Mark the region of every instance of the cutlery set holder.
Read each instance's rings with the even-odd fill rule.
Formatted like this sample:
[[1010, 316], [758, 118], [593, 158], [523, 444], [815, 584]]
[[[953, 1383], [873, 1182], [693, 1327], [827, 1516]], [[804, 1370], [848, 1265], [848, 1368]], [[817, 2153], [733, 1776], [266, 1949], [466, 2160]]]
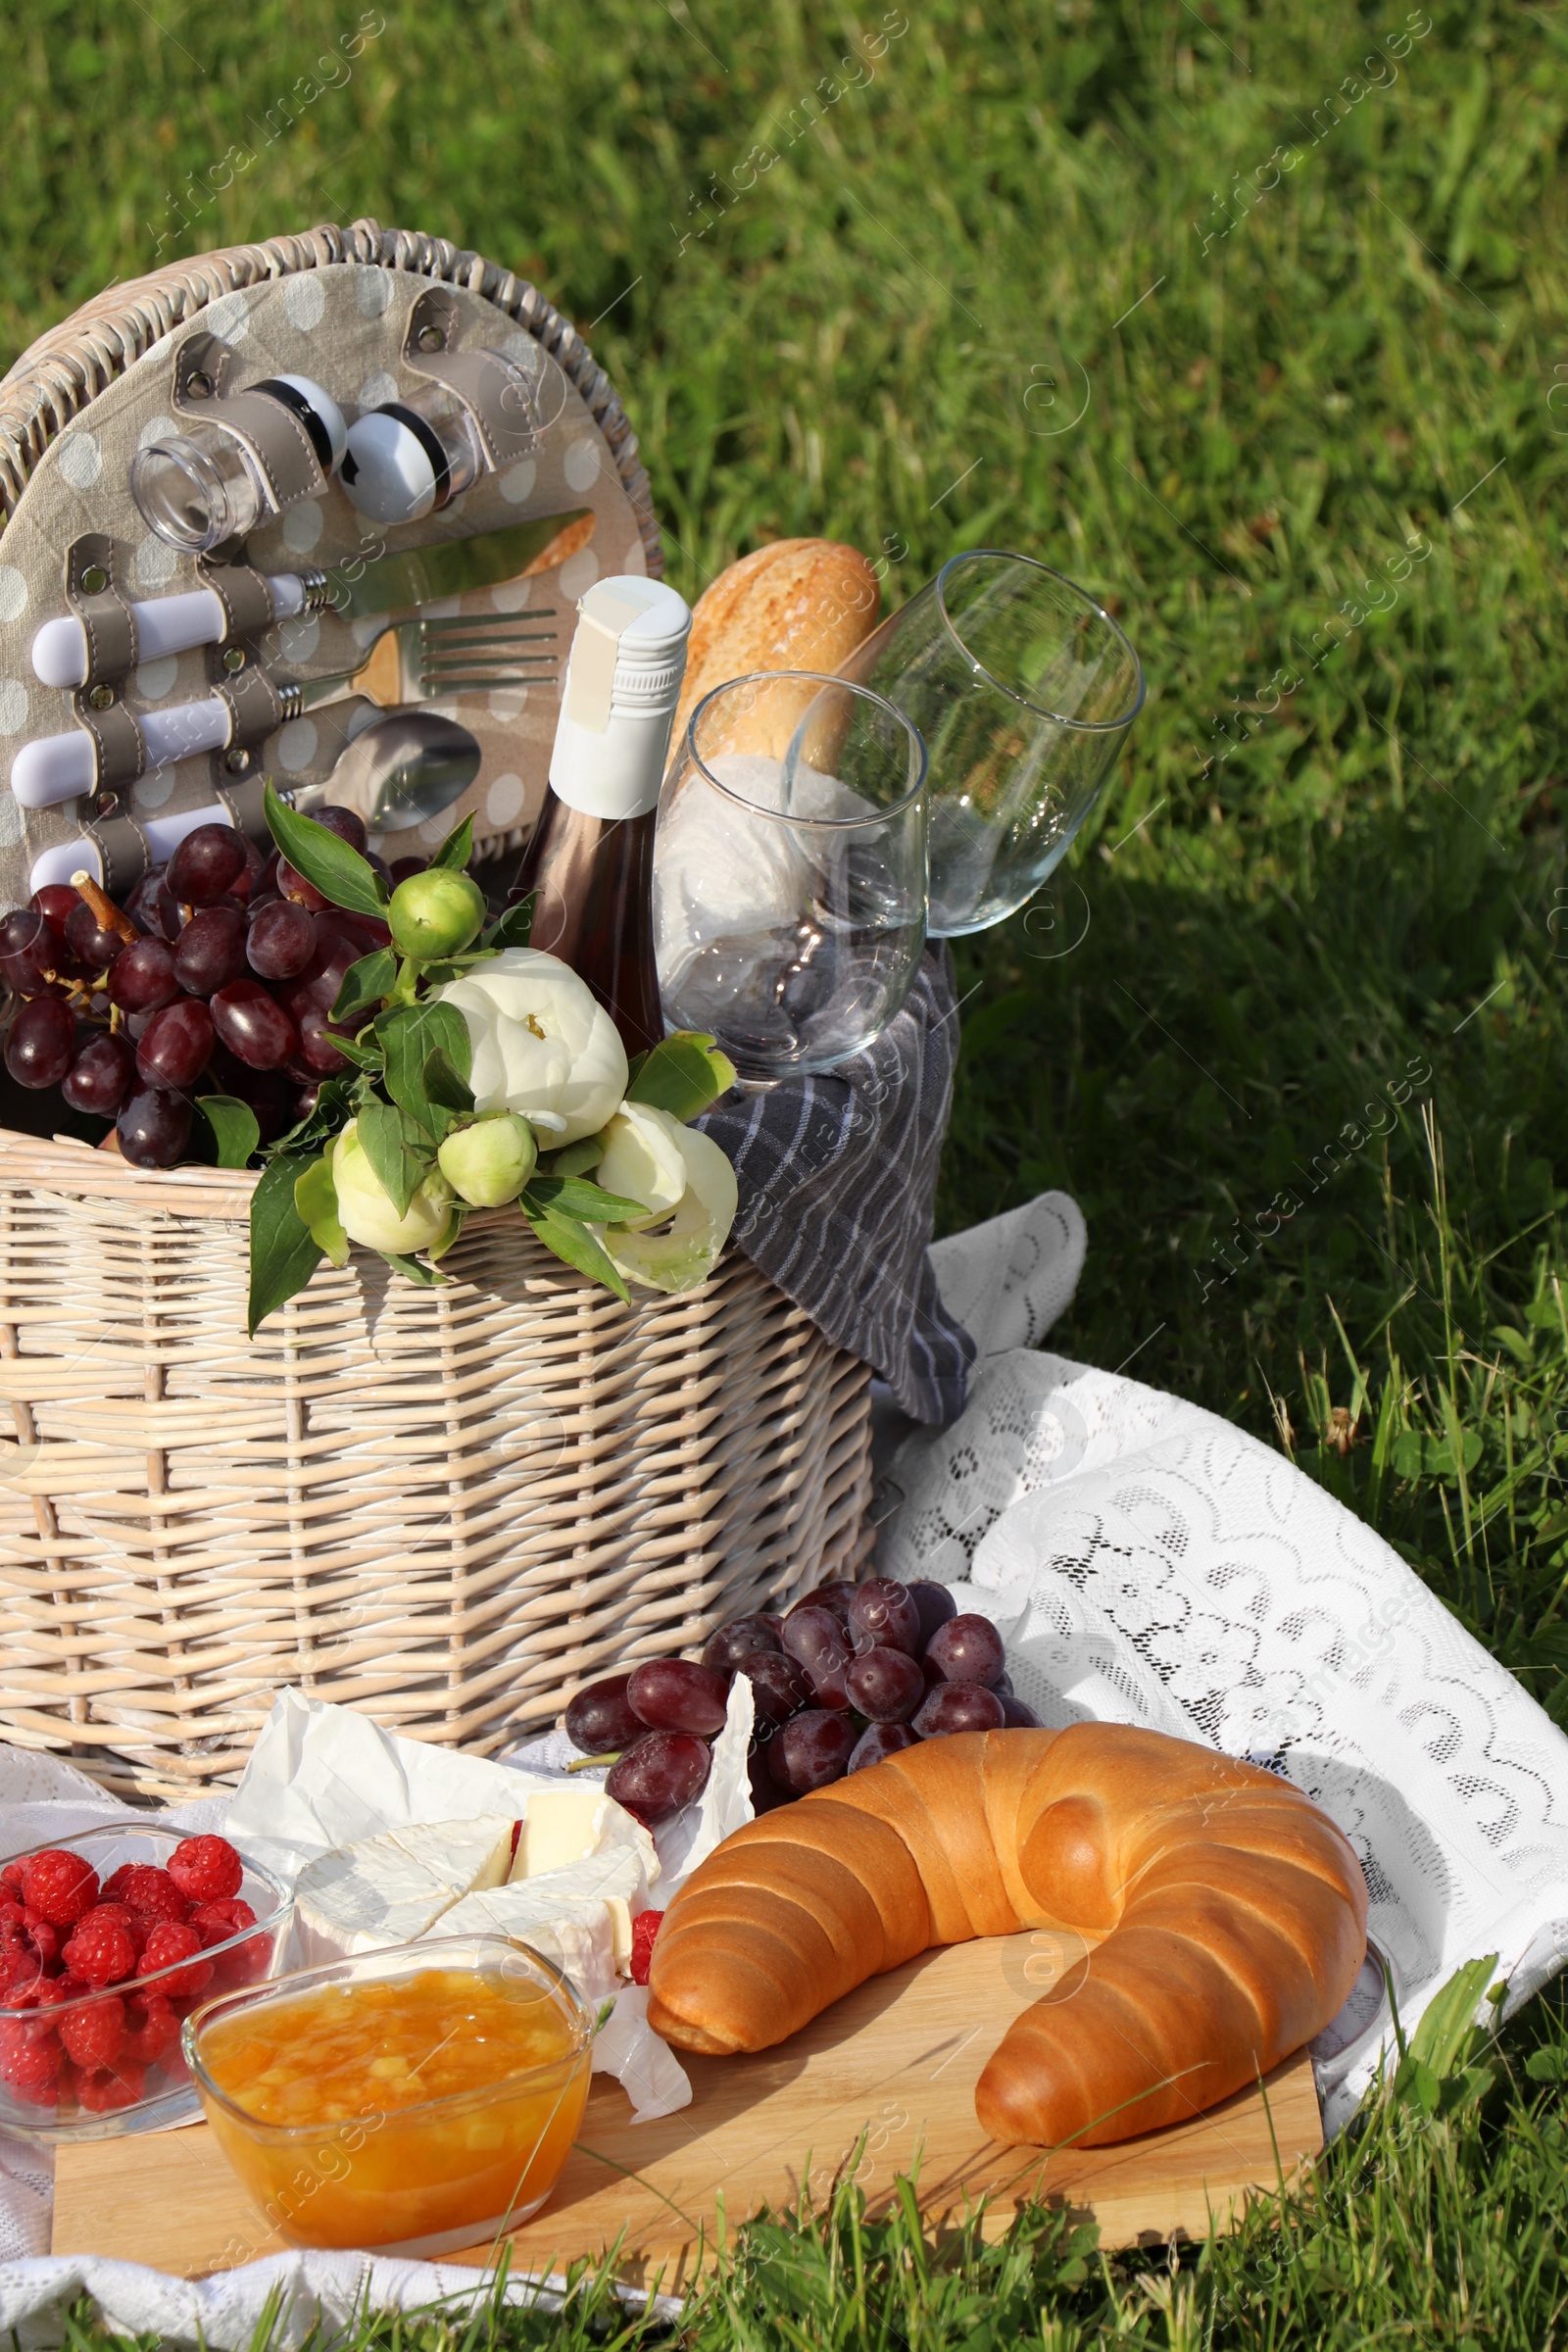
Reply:
[[[20, 1125], [0, 1129], [0, 1739], [60, 1754], [119, 1790], [185, 1794], [237, 1777], [275, 1689], [287, 1683], [355, 1705], [409, 1735], [490, 1754], [554, 1720], [573, 1686], [643, 1656], [691, 1649], [726, 1615], [775, 1605], [862, 1559], [869, 1490], [868, 1374], [732, 1248], [698, 1291], [622, 1305], [541, 1250], [519, 1218], [474, 1217], [446, 1262], [448, 1288], [418, 1289], [357, 1250], [245, 1338], [250, 1176], [184, 1166], [160, 1175]], [[438, 819], [379, 839], [387, 858], [422, 853], [469, 814], [481, 858], [519, 850], [541, 805], [577, 598], [602, 573], [662, 574], [661, 539], [636, 443], [614, 391], [572, 327], [526, 281], [444, 241], [363, 221], [204, 256], [111, 289], [32, 345], [0, 385], [0, 760], [74, 720], [94, 746], [91, 791], [29, 808], [0, 782], [0, 912], [87, 862], [118, 896], [196, 823], [222, 814], [256, 836], [264, 773], [285, 788], [324, 787], [348, 738], [340, 701], [289, 717], [284, 686], [350, 673], [366, 657], [355, 584], [392, 558], [432, 585], [374, 611], [521, 613], [560, 656], [551, 678], [459, 697], [452, 709], [481, 746], [477, 779]], [[486, 469], [423, 520], [370, 528], [335, 481], [290, 500], [281, 444], [266, 453], [280, 503], [237, 547], [180, 552], [146, 528], [129, 489], [136, 453], [223, 405], [253, 438], [258, 384], [298, 377], [322, 386], [352, 418], [415, 404], [425, 386], [459, 402], [485, 439]], [[228, 741], [151, 763], [147, 713], [222, 697]], [[221, 606], [205, 637], [154, 655], [130, 611], [211, 590]], [[42, 683], [31, 654], [41, 624], [64, 616], [86, 631], [86, 673], [70, 688]], [[502, 574], [481, 540], [537, 520], [539, 555]], [[8, 1116], [55, 1124], [54, 1098], [12, 1093]], [[271, 590], [286, 577], [299, 603], [278, 619]], [[519, 378], [529, 388], [523, 424], [508, 407]]]

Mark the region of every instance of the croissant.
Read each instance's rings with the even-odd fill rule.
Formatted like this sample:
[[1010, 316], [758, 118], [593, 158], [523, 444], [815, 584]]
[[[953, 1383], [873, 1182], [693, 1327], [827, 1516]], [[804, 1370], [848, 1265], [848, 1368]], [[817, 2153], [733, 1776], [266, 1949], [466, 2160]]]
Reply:
[[937, 1945], [1043, 1927], [1072, 1931], [1095, 1948], [1011, 2027], [980, 2075], [975, 2103], [980, 2126], [999, 2143], [1104, 2145], [1190, 2118], [1264, 2074], [1320, 2031], [1345, 2002], [1364, 1958], [1367, 1891], [1347, 1838], [1309, 1799], [1266, 1771], [1150, 1731], [1087, 1722], [1058, 1733], [1022, 1729], [932, 1739], [747, 1825], [702, 1864], [669, 1905], [653, 1950], [649, 2022], [668, 2042], [702, 2053], [755, 2051], [781, 2041], [856, 1985]]

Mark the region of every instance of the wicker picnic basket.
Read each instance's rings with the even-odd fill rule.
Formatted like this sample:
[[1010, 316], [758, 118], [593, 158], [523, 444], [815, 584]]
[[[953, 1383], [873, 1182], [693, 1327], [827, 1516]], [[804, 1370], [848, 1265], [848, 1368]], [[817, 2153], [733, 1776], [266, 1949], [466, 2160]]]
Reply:
[[[491, 1754], [554, 1720], [573, 1686], [638, 1657], [691, 1648], [724, 1616], [778, 1603], [826, 1575], [855, 1573], [864, 1553], [869, 1480], [868, 1375], [732, 1248], [705, 1286], [678, 1299], [641, 1294], [628, 1308], [544, 1252], [516, 1216], [474, 1217], [445, 1263], [449, 1287], [421, 1290], [359, 1250], [245, 1337], [250, 1177], [195, 1168], [145, 1174], [81, 1143], [0, 1128], [0, 1739], [61, 1755], [120, 1792], [187, 1793], [236, 1778], [277, 1688], [292, 1684], [418, 1738]], [[602, 470], [585, 492], [610, 556], [617, 529], [659, 570], [659, 540], [635, 441], [612, 388], [571, 327], [525, 282], [443, 242], [364, 222], [204, 257], [112, 291], [42, 339], [0, 386], [0, 494], [14, 550], [36, 615], [46, 576], [36, 519], [54, 447], [91, 404], [121, 433], [112, 401], [139, 361], [157, 365], [162, 337], [237, 291], [345, 266], [437, 279], [494, 305], [559, 359], [605, 447]], [[19, 862], [39, 845], [1, 794], [16, 904]]]

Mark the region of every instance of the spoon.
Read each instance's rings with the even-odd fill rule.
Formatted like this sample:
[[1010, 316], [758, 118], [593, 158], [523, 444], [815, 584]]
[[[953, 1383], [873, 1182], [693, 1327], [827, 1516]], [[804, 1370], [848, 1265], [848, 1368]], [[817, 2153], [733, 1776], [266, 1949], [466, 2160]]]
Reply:
[[453, 719], [427, 710], [399, 710], [385, 714], [363, 729], [347, 746], [325, 784], [309, 787], [295, 796], [294, 805], [305, 813], [328, 802], [358, 812], [371, 834], [396, 832], [421, 824], [451, 807], [476, 777], [482, 754], [474, 735]]

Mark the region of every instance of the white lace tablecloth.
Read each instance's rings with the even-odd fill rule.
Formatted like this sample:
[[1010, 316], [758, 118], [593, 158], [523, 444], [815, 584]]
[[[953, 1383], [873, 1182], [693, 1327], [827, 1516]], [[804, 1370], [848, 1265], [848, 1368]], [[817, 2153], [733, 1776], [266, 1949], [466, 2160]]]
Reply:
[[[1389, 1965], [1406, 2031], [1460, 1963], [1494, 1952], [1514, 2009], [1568, 1957], [1568, 1740], [1381, 1540], [1271, 1448], [1185, 1400], [1033, 1348], [1070, 1298], [1085, 1255], [1084, 1220], [1065, 1196], [1054, 1195], [934, 1247], [942, 1298], [980, 1345], [966, 1412], [945, 1432], [913, 1431], [884, 1397], [879, 1413], [879, 1565], [900, 1577], [935, 1576], [1004, 1628], [1015, 1687], [1051, 1726], [1089, 1718], [1146, 1724], [1267, 1764], [1311, 1794], [1345, 1829], [1367, 1874], [1372, 1940]], [[195, 2285], [129, 2264], [47, 2258], [50, 2169], [31, 2149], [0, 2140], [0, 2328], [25, 2344], [59, 2341], [58, 2310], [85, 2285], [117, 2328], [241, 2352], [273, 2287], [287, 2289], [286, 2344], [301, 2342], [318, 2308], [330, 2328], [361, 2303], [409, 2309], [475, 2281], [449, 2267], [340, 2254], [278, 2257]], [[1380, 1971], [1369, 1965], [1343, 2014], [1312, 2047], [1328, 2132], [1342, 2130], [1393, 2036]], [[5, 1848], [45, 1841], [108, 1811], [79, 1775], [0, 1750]]]

